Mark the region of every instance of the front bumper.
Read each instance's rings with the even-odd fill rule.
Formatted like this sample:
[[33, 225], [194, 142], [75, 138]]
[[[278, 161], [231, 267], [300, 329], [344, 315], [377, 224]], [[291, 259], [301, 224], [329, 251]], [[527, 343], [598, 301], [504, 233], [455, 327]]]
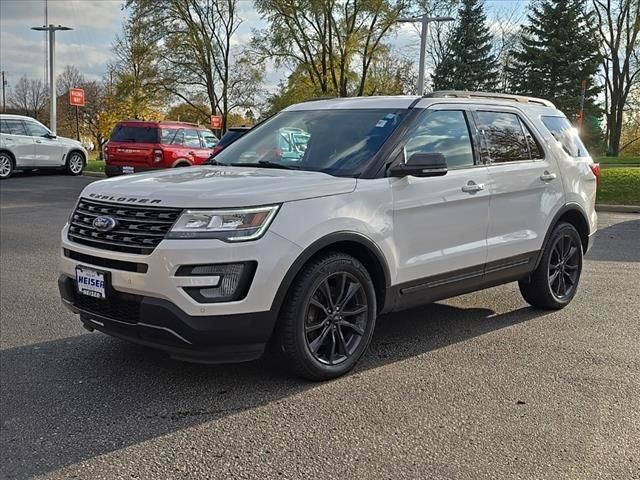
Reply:
[[272, 311], [227, 315], [203, 316], [191, 316], [182, 311], [169, 301], [152, 297], [129, 294], [112, 289], [110, 301], [96, 300], [77, 293], [74, 278], [62, 273], [58, 281], [60, 293], [64, 305], [74, 313], [78, 314], [85, 327], [90, 330], [97, 330], [112, 336], [165, 351], [176, 359], [195, 362], [212, 363], [249, 361], [261, 356], [270, 337], [276, 321], [276, 312]]

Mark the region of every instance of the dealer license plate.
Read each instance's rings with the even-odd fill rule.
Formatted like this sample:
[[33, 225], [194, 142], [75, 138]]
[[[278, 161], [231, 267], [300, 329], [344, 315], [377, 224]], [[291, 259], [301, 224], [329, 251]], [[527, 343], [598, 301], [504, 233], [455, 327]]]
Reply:
[[106, 299], [106, 276], [104, 272], [98, 271], [84, 267], [77, 266], [76, 269], [76, 273], [77, 289], [78, 293], [100, 299]]

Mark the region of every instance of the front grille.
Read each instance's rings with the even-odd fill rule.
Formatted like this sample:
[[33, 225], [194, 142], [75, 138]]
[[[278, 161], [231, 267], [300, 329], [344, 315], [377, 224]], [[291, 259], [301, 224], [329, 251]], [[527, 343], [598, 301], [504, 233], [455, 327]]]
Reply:
[[82, 253], [67, 249], [63, 249], [65, 257], [95, 266], [104, 267], [116, 270], [120, 270], [139, 273], [147, 273], [148, 269], [148, 265], [144, 263], [137, 263], [98, 257], [92, 255], [82, 254]]
[[[69, 239], [77, 243], [101, 249], [146, 255], [151, 253], [164, 238], [182, 212], [182, 209], [174, 208], [154, 207], [98, 202], [81, 198], [71, 219], [68, 235]], [[117, 224], [114, 230], [106, 232], [97, 231], [92, 223], [97, 216], [109, 216], [116, 220]]]
[[125, 322], [130, 323], [136, 323], [139, 321], [141, 304], [141, 297], [112, 291], [112, 295], [107, 299], [100, 299], [77, 293], [76, 298], [75, 305], [82, 310]]

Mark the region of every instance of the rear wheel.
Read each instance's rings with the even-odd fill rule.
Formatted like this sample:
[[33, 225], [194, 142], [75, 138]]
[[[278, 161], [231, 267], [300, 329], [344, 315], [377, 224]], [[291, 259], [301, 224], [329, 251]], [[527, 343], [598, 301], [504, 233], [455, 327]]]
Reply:
[[14, 162], [12, 157], [8, 153], [4, 152], [0, 152], [0, 179], [4, 179], [8, 178], [13, 174], [14, 168]]
[[275, 346], [288, 367], [300, 376], [312, 380], [325, 380], [337, 377], [351, 370], [367, 349], [373, 333], [376, 317], [376, 299], [374, 285], [365, 267], [356, 258], [340, 253], [329, 253], [306, 265], [293, 284], [283, 307], [275, 335]]
[[537, 269], [526, 279], [521, 280], [519, 284], [520, 290], [525, 300], [533, 306], [546, 309], [560, 309], [568, 305], [576, 294], [582, 268], [583, 255], [581, 239], [576, 229], [569, 223], [561, 222], [556, 226], [551, 235]]
[[72, 152], [67, 159], [66, 166], [66, 170], [68, 174], [76, 176], [81, 174], [83, 170], [85, 165], [85, 161], [83, 155], [78, 152]]

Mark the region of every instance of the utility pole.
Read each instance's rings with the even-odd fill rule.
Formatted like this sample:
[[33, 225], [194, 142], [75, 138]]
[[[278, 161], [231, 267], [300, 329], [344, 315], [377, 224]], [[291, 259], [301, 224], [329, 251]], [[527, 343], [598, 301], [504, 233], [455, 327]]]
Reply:
[[2, 112], [6, 114], [6, 100], [5, 91], [7, 83], [5, 79], [5, 71], [2, 71], [2, 98]]
[[426, 13], [420, 16], [407, 18], [400, 18], [396, 21], [400, 23], [414, 23], [421, 22], [421, 33], [420, 31], [421, 38], [419, 64], [419, 70], [417, 84], [417, 95], [422, 96], [424, 93], [425, 69], [426, 44], [429, 32], [429, 24], [432, 22], [439, 22], [454, 21], [454, 17], [431, 17]]
[[59, 30], [64, 31], [72, 30], [72, 28], [60, 25], [56, 26], [51, 24], [47, 26], [35, 27], [30, 28], [33, 30], [40, 31], [47, 31], [49, 34], [49, 39], [48, 43], [49, 49], [49, 86], [50, 108], [50, 129], [54, 135], [56, 132], [56, 102], [57, 98], [56, 93], [55, 57], [55, 32]]

